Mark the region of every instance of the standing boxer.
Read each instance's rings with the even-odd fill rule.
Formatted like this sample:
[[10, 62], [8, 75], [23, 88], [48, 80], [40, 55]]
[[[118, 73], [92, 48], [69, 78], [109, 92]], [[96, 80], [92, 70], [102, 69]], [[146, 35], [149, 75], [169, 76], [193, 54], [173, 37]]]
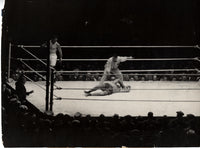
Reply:
[[107, 78], [107, 76], [112, 74], [112, 75], [116, 76], [116, 79], [119, 79], [119, 83], [122, 88], [123, 88], [124, 90], [125, 86], [123, 83], [123, 76], [118, 67], [121, 62], [125, 62], [126, 60], [134, 58], [132, 56], [128, 57], [124, 57], [118, 56], [115, 54], [110, 58], [108, 59], [106, 64], [105, 65], [104, 73], [101, 79], [100, 84], [104, 84], [103, 83]]

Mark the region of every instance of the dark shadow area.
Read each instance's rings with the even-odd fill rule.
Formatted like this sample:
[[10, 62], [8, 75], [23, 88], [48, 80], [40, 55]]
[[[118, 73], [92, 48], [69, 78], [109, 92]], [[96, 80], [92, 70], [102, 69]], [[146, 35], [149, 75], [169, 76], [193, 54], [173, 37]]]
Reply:
[[77, 113], [73, 116], [61, 113], [55, 116], [45, 114], [41, 112], [30, 103], [26, 101], [21, 102], [13, 89], [8, 84], [3, 84], [2, 109], [2, 114], [3, 140], [4, 146], [78, 146], [119, 146], [123, 145], [130, 146], [199, 146], [200, 130], [199, 131], [200, 123], [200, 117], [197, 117], [191, 114], [184, 116], [184, 112], [178, 111], [176, 117], [169, 117], [165, 115], [162, 117], [154, 117], [152, 112], [149, 112], [146, 117], [140, 116], [134, 117], [130, 115], [122, 117], [116, 114], [111, 117], [104, 116], [103, 114], [97, 117], [93, 117], [89, 115], [83, 117], [81, 113]]

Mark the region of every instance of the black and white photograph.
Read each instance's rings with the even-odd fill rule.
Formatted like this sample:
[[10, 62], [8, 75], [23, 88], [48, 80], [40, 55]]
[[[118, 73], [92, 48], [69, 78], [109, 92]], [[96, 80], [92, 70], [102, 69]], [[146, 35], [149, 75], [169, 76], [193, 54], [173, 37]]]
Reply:
[[4, 0], [1, 12], [2, 24], [1, 35], [1, 116], [2, 142], [5, 147], [72, 147], [76, 148], [89, 147], [113, 147], [117, 148], [138, 147], [200, 147], [200, 0], [194, 0]]

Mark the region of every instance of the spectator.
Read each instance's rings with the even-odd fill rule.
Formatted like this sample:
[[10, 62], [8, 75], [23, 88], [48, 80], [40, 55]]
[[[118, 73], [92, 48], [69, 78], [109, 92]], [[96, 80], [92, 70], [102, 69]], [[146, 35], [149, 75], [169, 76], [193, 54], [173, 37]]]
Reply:
[[26, 96], [31, 94], [32, 92], [33, 94], [33, 90], [28, 92], [26, 90], [25, 86], [24, 86], [26, 82], [26, 79], [23, 75], [22, 73], [21, 75], [18, 79], [16, 83], [16, 92], [19, 98], [22, 102], [25, 102], [26, 100]]
[[153, 79], [153, 74], [152, 76], [149, 72], [148, 75], [145, 75], [145, 79], [148, 81], [152, 81]]
[[15, 73], [14, 72], [11, 76], [13, 80], [17, 81], [17, 80], [19, 76], [19, 74]]
[[34, 73], [33, 79], [35, 82], [38, 81], [38, 76], [35, 74]]
[[187, 81], [187, 77], [186, 76], [182, 76], [182, 81]]
[[153, 75], [153, 81], [157, 81], [158, 80], [157, 75]]
[[134, 81], [134, 77], [132, 75], [130, 78], [130, 81]]
[[124, 74], [123, 77], [124, 81], [129, 81], [129, 75], [128, 74]]
[[60, 72], [56, 72], [56, 81], [63, 81], [64, 80], [62, 74]]
[[178, 78], [174, 77], [173, 76], [172, 81], [177, 81], [177, 79]]
[[86, 81], [91, 81], [92, 80], [91, 77], [91, 73], [89, 71], [86, 75]]
[[38, 81], [42, 81], [42, 78], [40, 77], [39, 76]]
[[140, 80], [137, 74], [137, 72], [134, 76], [134, 80], [137, 81], [139, 81]]
[[141, 76], [141, 81], [145, 81], [145, 79], [146, 81], [145, 76]]
[[167, 75], [166, 77], [165, 75], [163, 78], [163, 81], [167, 81], [168, 79]]

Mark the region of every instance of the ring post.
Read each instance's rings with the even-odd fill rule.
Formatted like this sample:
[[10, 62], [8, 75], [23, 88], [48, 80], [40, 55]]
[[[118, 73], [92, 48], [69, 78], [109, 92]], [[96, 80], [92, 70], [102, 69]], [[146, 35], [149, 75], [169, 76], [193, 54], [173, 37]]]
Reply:
[[49, 42], [47, 42], [47, 47], [45, 47], [47, 51], [47, 64], [46, 69], [47, 67], [46, 72], [46, 106], [45, 110], [48, 111], [49, 109], [49, 80], [50, 66], [50, 56], [49, 58], [50, 54], [50, 51]]
[[53, 114], [52, 109], [53, 111], [53, 98], [54, 84], [54, 69], [50, 69], [51, 73], [51, 83], [50, 96], [50, 110]]
[[9, 47], [8, 60], [8, 76], [7, 74], [9, 80], [10, 77], [10, 73], [11, 61], [11, 51], [12, 45], [13, 44], [9, 43]]

